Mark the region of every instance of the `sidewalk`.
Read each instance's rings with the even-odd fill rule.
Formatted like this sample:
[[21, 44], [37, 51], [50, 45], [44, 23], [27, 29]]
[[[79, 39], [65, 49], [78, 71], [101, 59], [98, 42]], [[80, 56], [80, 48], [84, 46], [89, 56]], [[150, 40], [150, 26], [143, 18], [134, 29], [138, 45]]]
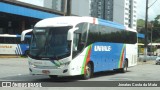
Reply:
[[149, 64], [155, 64], [155, 60], [149, 60], [145, 62], [141, 61], [138, 61], [138, 65]]
[[22, 56], [12, 55], [0, 55], [0, 58], [20, 58]]

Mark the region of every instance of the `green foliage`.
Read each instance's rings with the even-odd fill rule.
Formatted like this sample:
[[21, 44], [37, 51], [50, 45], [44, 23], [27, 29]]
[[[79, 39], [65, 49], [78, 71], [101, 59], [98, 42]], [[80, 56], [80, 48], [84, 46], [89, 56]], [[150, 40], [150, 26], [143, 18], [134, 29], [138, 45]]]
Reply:
[[[159, 43], [160, 43], [160, 15], [158, 15], [154, 18], [156, 19], [147, 23], [152, 23], [153, 25], [153, 27], [152, 28], [148, 28], [147, 34], [148, 36], [148, 41], [151, 42], [151, 31], [152, 33], [152, 42]], [[139, 19], [138, 21], [137, 19], [137, 27], [141, 27], [141, 30], [140, 28], [139, 33], [145, 34], [145, 28], [144, 30], [145, 21], [143, 19]], [[143, 42], [143, 40], [139, 40], [139, 42]]]
[[154, 25], [154, 27], [160, 27], [160, 15], [157, 15], [153, 23]]
[[138, 19], [137, 22], [137, 26], [140, 27], [144, 27], [145, 25], [145, 21], [142, 19]]
[[160, 43], [160, 38], [158, 39], [157, 40], [156, 38], [155, 43]]

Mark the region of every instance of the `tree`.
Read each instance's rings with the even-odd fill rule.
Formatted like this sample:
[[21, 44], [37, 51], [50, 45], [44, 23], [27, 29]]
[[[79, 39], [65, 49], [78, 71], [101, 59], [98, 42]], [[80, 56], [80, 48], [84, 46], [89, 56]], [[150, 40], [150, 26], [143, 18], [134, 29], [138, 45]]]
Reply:
[[160, 15], [157, 15], [155, 18], [154, 23], [154, 27], [160, 27]]
[[[151, 38], [150, 40], [151, 36], [151, 31], [152, 33], [152, 42], [160, 43], [160, 15], [157, 15], [153, 21], [148, 22], [148, 32], [147, 30], [148, 38], [148, 42], [150, 42]], [[145, 21], [143, 19], [139, 19], [138, 21], [137, 19], [137, 29], [139, 29], [138, 32], [144, 34], [145, 33], [144, 24], [145, 26]], [[141, 40], [138, 41], [143, 42]], [[153, 23], [153, 28], [152, 26]]]
[[137, 22], [137, 27], [144, 27], [145, 25], [145, 21], [142, 19], [138, 19]]

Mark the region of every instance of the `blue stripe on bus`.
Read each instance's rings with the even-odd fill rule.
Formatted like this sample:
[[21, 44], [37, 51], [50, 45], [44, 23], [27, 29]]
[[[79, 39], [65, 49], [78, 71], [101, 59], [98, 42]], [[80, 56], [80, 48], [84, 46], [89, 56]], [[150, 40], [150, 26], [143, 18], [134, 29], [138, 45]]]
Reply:
[[101, 25], [113, 27], [121, 29], [126, 29], [125, 26], [122, 25], [117, 23], [105, 20], [101, 19], [98, 19], [99, 24]]
[[18, 43], [17, 45], [18, 55], [20, 55], [20, 51]]
[[[30, 38], [31, 38], [31, 35], [25, 35], [25, 37]], [[21, 35], [16, 35], [16, 37], [21, 37]]]
[[25, 51], [29, 49], [29, 44], [19, 44], [22, 54], [25, 54], [27, 52]]
[[16, 49], [16, 54], [19, 55], [18, 48], [17, 46]]
[[16, 46], [15, 54], [18, 55], [17, 51], [17, 47]]
[[18, 47], [20, 54], [21, 55], [22, 55], [22, 51], [19, 44], [18, 43]]
[[21, 55], [25, 54], [28, 49], [29, 49], [29, 45], [27, 44], [17, 44], [17, 46], [15, 52], [16, 55]]

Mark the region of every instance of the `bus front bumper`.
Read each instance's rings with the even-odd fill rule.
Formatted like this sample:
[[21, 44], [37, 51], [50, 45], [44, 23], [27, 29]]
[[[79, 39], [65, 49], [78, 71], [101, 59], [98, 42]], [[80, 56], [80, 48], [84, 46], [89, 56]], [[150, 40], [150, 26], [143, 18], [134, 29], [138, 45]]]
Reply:
[[[75, 68], [64, 68], [52, 69], [48, 69], [34, 68], [31, 67], [29, 68], [30, 74], [35, 75], [53, 75], [64, 76], [68, 76], [81, 75], [81, 73], [76, 71], [78, 70]], [[79, 69], [80, 69], [80, 68], [79, 67]]]

